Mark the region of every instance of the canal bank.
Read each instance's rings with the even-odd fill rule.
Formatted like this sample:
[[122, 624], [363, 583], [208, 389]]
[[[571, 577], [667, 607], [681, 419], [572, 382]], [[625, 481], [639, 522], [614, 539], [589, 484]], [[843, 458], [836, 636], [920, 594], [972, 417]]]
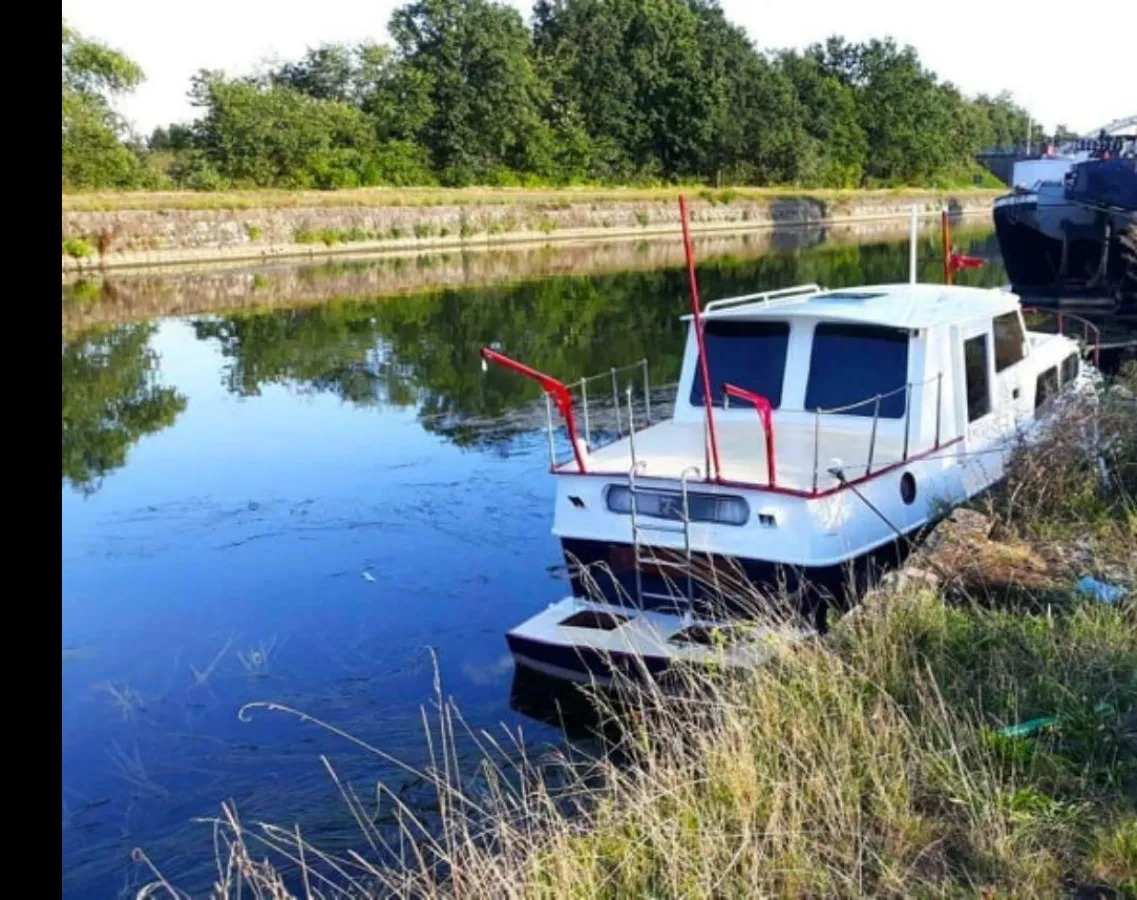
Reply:
[[[97, 325], [130, 322], [156, 317], [302, 306], [352, 298], [360, 299], [464, 289], [567, 276], [589, 276], [679, 268], [683, 263], [682, 243], [673, 235], [666, 239], [618, 239], [565, 241], [552, 245], [522, 244], [508, 246], [470, 245], [454, 249], [385, 250], [346, 257], [213, 263], [63, 274], [62, 331], [69, 335]], [[790, 229], [702, 234], [694, 239], [702, 261], [766, 257], [766, 265], [780, 269], [764, 278], [831, 282], [837, 271], [873, 258], [886, 272], [906, 259], [909, 222], [901, 218]], [[991, 257], [996, 253], [991, 230], [975, 219], [975, 227], [956, 229], [958, 243], [974, 256]], [[922, 278], [933, 279], [939, 276], [938, 240], [933, 219], [925, 219], [920, 251]], [[1001, 278], [1001, 267], [982, 276]]]
[[[170, 194], [66, 195], [62, 204], [62, 272], [77, 273], [94, 268], [115, 269], [315, 257], [353, 253], [458, 249], [619, 239], [649, 239], [673, 234], [678, 226], [676, 190], [436, 191], [244, 192], [216, 195], [184, 193]], [[903, 219], [915, 204], [924, 216], [937, 216], [944, 207], [959, 216], [987, 216], [997, 192], [981, 190], [812, 191], [731, 189], [693, 192], [691, 199], [692, 230], [697, 234], [766, 231]]]

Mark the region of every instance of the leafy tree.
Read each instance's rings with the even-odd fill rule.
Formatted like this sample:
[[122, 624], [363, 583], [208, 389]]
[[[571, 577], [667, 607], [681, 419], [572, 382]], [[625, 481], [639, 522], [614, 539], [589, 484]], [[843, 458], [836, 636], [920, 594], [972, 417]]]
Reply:
[[853, 187], [861, 182], [866, 164], [867, 140], [858, 118], [856, 94], [852, 85], [825, 71], [816, 57], [789, 51], [779, 57], [780, 68], [792, 83], [803, 112], [803, 126], [808, 135], [808, 142], [803, 151], [805, 157], [803, 177], [806, 182], [831, 187]]
[[104, 476], [125, 464], [129, 448], [144, 436], [169, 427], [186, 407], [186, 398], [172, 388], [162, 387], [157, 383], [158, 356], [147, 345], [156, 327], [148, 324], [123, 326], [95, 332], [64, 344], [62, 350], [62, 476], [85, 495], [96, 491]]
[[150, 184], [163, 169], [178, 185], [205, 190], [230, 186], [335, 187], [378, 184], [683, 181], [840, 187], [880, 184], [943, 184], [970, 180], [978, 149], [1022, 143], [1030, 116], [1006, 94], [967, 99], [924, 67], [913, 49], [885, 39], [854, 44], [836, 36], [803, 52], [762, 53], [727, 19], [717, 0], [537, 0], [531, 29], [502, 0], [410, 0], [390, 17], [392, 44], [322, 44], [258, 77], [232, 78], [216, 72], [199, 73], [190, 92], [203, 114], [193, 125], [156, 129], [147, 146], [131, 149], [107, 99], [136, 83], [141, 74], [126, 58], [64, 30], [64, 184], [75, 186]]
[[250, 186], [343, 187], [358, 185], [373, 147], [372, 131], [365, 116], [358, 109], [341, 101], [317, 99], [289, 88], [262, 84], [250, 79], [227, 79], [219, 72], [200, 72], [194, 85], [195, 100], [207, 109], [205, 116], [197, 123], [195, 144], [209, 164], [225, 179]]
[[429, 100], [423, 106], [430, 111], [417, 137], [431, 152], [435, 168], [445, 183], [460, 184], [491, 180], [503, 169], [524, 172], [537, 172], [545, 161], [549, 137], [539, 113], [542, 90], [530, 53], [532, 39], [517, 10], [488, 0], [418, 0], [394, 11], [389, 25], [400, 65], [407, 71], [406, 79]]
[[79, 188], [130, 187], [137, 183], [141, 175], [139, 158], [121, 142], [126, 128], [111, 106], [113, 98], [134, 89], [144, 78], [139, 66], [120, 52], [83, 37], [63, 20], [62, 27], [62, 185], [64, 190]]

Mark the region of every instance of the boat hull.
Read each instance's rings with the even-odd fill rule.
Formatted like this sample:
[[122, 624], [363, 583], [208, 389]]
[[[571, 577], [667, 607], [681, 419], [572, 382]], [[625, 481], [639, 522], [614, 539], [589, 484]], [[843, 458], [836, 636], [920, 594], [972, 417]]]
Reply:
[[1000, 198], [995, 204], [993, 218], [1001, 255], [1015, 293], [1032, 297], [1100, 296], [1130, 301], [1135, 264], [1124, 246], [1122, 235], [1133, 217], [1115, 213], [1098, 212], [1072, 203], [1053, 203], [1033, 192]]
[[[689, 586], [685, 571], [664, 566], [640, 565], [641, 590], [637, 592], [634, 547], [626, 543], [562, 538], [562, 547], [575, 596], [598, 599], [612, 605], [662, 611], [692, 611], [717, 618], [751, 617], [757, 614], [809, 621], [818, 631], [825, 631], [827, 612], [832, 607], [846, 608], [879, 575], [903, 561], [924, 525], [864, 554], [830, 566], [793, 566], [766, 560], [741, 557], [696, 557], [692, 568], [698, 573]], [[713, 580], [716, 573], [727, 587], [716, 591]], [[638, 604], [631, 598], [643, 596]]]

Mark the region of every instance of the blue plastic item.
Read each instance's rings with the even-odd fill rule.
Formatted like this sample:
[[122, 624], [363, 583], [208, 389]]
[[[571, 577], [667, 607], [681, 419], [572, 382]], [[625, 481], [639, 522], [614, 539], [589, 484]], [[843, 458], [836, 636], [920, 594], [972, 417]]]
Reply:
[[1100, 603], [1113, 604], [1126, 596], [1127, 592], [1124, 588], [1099, 581], [1086, 575], [1077, 582], [1076, 589], [1078, 593], [1088, 596]]

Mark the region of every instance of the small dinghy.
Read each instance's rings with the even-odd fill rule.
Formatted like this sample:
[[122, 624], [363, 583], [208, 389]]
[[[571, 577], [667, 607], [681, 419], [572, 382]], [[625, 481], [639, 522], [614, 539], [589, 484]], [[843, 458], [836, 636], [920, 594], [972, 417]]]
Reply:
[[[1018, 297], [1004, 290], [909, 282], [828, 290], [814, 284], [717, 300], [700, 308], [685, 207], [681, 202], [692, 302], [685, 353], [671, 416], [655, 419], [646, 362], [566, 384], [486, 347], [482, 357], [540, 383], [548, 398], [551, 471], [557, 482], [553, 527], [569, 568], [572, 593], [510, 631], [506, 638], [516, 663], [563, 679], [605, 681], [617, 672], [654, 675], [685, 662], [747, 667], [762, 663], [777, 642], [794, 642], [823, 627], [826, 606], [902, 556], [911, 539], [950, 508], [996, 485], [1012, 450], [1045, 430], [1062, 395], [1088, 386], [1094, 370], [1082, 364], [1083, 346], [1070, 336], [1027, 331]], [[552, 408], [560, 415], [568, 451], [558, 456]], [[1067, 313], [1062, 321], [1083, 323], [1087, 344], [1094, 327]], [[796, 606], [787, 616], [786, 597]]]

